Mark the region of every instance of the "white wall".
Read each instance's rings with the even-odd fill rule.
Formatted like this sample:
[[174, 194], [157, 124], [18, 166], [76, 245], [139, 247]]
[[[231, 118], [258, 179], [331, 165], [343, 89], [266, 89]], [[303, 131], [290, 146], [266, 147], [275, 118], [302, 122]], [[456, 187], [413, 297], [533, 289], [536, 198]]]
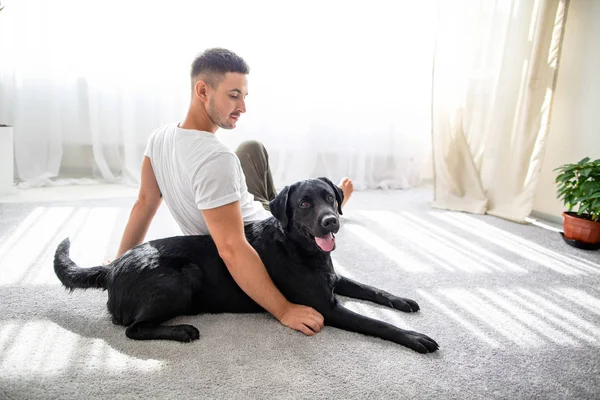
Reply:
[[596, 159], [600, 158], [600, 0], [575, 0], [570, 2], [553, 108], [543, 165], [534, 205], [534, 211], [559, 218], [564, 208], [562, 204], [556, 197], [556, 187], [554, 181], [556, 174], [553, 169], [563, 164], [576, 162], [585, 157]]

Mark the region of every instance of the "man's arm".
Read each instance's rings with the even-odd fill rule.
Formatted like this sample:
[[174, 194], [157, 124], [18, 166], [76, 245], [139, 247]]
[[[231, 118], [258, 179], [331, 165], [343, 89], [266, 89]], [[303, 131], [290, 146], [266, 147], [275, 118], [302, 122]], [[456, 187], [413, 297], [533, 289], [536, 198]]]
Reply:
[[117, 255], [117, 258], [130, 249], [140, 244], [144, 239], [151, 222], [157, 211], [162, 201], [161, 195], [152, 167], [150, 158], [145, 156], [142, 163], [141, 182], [138, 198], [133, 207], [123, 235]]
[[323, 327], [323, 316], [311, 307], [299, 305], [288, 302], [278, 289], [274, 285], [259, 256], [246, 239], [240, 205], [239, 201], [216, 208], [202, 211], [203, 215], [220, 255], [233, 278], [243, 291], [257, 303], [274, 316], [284, 325], [312, 336]]

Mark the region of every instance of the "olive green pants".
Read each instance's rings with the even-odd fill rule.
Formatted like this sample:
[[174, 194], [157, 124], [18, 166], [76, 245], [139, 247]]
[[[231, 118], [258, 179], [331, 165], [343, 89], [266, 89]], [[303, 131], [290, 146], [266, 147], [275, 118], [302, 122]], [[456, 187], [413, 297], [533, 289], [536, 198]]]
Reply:
[[241, 143], [235, 151], [241, 163], [241, 166], [245, 176], [248, 190], [256, 200], [261, 202], [266, 210], [270, 210], [269, 206], [269, 202], [275, 198], [276, 194], [270, 169], [268, 154], [264, 146], [258, 141], [251, 140]]

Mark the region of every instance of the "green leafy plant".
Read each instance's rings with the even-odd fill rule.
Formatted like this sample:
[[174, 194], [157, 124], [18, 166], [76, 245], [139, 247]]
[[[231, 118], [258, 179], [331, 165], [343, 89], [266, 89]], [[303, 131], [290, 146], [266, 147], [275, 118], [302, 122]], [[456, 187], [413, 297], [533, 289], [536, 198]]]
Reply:
[[576, 208], [577, 216], [597, 222], [600, 218], [600, 159], [592, 161], [587, 157], [575, 164], [565, 164], [555, 169], [559, 173], [556, 178], [558, 198], [561, 199], [570, 213]]

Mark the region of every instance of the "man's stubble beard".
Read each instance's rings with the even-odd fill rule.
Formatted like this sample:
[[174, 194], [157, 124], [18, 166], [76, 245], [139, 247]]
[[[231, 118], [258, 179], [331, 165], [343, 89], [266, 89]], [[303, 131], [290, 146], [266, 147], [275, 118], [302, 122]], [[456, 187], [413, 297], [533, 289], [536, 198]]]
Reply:
[[213, 99], [210, 99], [208, 106], [208, 116], [212, 123], [220, 128], [229, 130], [234, 128], [236, 126], [227, 122], [229, 115], [227, 116], [225, 121], [220, 120], [219, 113], [216, 107]]

